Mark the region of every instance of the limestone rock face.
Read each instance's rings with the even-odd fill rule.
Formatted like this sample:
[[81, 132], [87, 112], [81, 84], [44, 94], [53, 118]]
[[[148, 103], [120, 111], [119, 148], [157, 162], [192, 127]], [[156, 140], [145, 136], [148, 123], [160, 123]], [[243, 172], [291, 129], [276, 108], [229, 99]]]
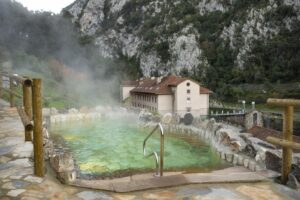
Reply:
[[[99, 47], [99, 55], [104, 57], [113, 59], [123, 57], [135, 60], [139, 65], [144, 75], [149, 76], [154, 73], [165, 75], [169, 73], [178, 74], [184, 70], [195, 73], [195, 69], [199, 70], [198, 74], [205, 76], [207, 70], [210, 66], [209, 61], [209, 49], [215, 41], [224, 45], [229, 44], [230, 49], [234, 51], [234, 63], [235, 67], [243, 68], [247, 59], [250, 55], [255, 42], [260, 41], [266, 41], [272, 39], [284, 28], [292, 32], [294, 23], [300, 20], [300, 0], [272, 0], [241, 5], [237, 0], [208, 0], [186, 1], [168, 1], [154, 0], [144, 1], [122, 0], [76, 0], [73, 4], [64, 9], [64, 13], [71, 17], [72, 22], [78, 27], [83, 36], [91, 37], [95, 45]], [[277, 13], [277, 8], [281, 6], [286, 6], [293, 9], [296, 14], [290, 15], [282, 17], [281, 23], [269, 17]], [[220, 21], [223, 27], [213, 28], [205, 24], [209, 20], [215, 20], [214, 16], [218, 16], [225, 21]], [[243, 5], [243, 15], [227, 19], [224, 15], [229, 14], [236, 10], [240, 9]], [[209, 37], [214, 37], [214, 41], [209, 41]]]
[[85, 6], [88, 0], [79, 0], [75, 1], [68, 9], [68, 11], [72, 16], [72, 21], [75, 22], [79, 19], [83, 9]]
[[207, 14], [207, 13], [217, 11], [224, 12], [228, 10], [227, 7], [231, 5], [232, 3], [232, 1], [229, 1], [227, 5], [223, 2], [219, 0], [212, 1], [210, 0], [201, 0], [198, 5], [199, 11], [202, 15]]

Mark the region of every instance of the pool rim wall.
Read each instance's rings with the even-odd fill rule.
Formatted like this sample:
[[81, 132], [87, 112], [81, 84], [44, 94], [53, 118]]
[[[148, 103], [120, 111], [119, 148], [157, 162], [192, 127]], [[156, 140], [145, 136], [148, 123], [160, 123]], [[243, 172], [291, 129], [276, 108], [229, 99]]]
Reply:
[[[258, 171], [266, 169], [265, 164], [257, 161], [255, 159], [243, 154], [240, 152], [235, 152], [219, 141], [218, 132], [222, 127], [223, 123], [217, 123], [214, 119], [204, 120], [199, 120], [192, 125], [187, 126], [182, 124], [162, 124], [167, 133], [168, 131], [175, 132], [179, 134], [185, 134], [190, 135], [195, 134], [201, 139], [209, 144], [213, 148], [218, 152], [220, 158], [234, 165], [239, 165], [248, 168], [252, 171]], [[52, 141], [48, 141], [53, 144], [49, 146], [53, 147], [48, 150], [50, 159], [50, 164], [57, 174], [60, 181], [67, 184], [75, 181], [77, 177], [76, 167], [74, 163], [74, 158], [67, 152], [62, 149], [55, 149]], [[80, 113], [60, 114], [50, 115], [50, 127], [52, 123], [60, 123], [83, 120], [94, 120], [99, 119], [104, 116], [98, 112], [91, 112], [89, 113]], [[158, 124], [153, 122], [149, 122], [144, 124], [145, 127], [153, 127]], [[136, 115], [133, 113], [128, 113], [122, 112], [121, 115], [124, 116], [129, 114], [132, 115]]]

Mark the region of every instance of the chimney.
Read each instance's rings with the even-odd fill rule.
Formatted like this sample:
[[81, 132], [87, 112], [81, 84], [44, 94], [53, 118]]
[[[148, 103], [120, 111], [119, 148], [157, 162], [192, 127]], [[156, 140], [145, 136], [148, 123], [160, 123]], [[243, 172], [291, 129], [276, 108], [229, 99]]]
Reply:
[[143, 84], [144, 77], [143, 79], [143, 77], [139, 79], [138, 80], [138, 86], [142, 84]]
[[159, 77], [157, 77], [156, 82], [158, 85], [160, 83], [163, 77], [161, 76]]

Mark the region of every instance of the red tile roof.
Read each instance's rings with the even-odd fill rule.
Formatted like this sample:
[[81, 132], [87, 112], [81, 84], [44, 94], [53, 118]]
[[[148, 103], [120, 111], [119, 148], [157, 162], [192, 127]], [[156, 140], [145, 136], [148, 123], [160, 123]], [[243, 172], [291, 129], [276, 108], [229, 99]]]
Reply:
[[[143, 93], [156, 94], [160, 94], [167, 95], [172, 94], [172, 90], [171, 88], [175, 86], [175, 87], [184, 81], [189, 80], [194, 81], [190, 79], [181, 77], [173, 76], [174, 75], [165, 77], [160, 77], [144, 78], [139, 80], [139, 82], [133, 90], [131, 90], [131, 93]], [[200, 87], [200, 94], [207, 94], [212, 93], [209, 89], [202, 87]], [[198, 84], [200, 83], [195, 82]]]
[[207, 88], [204, 87], [200, 87], [200, 94], [209, 94], [214, 93], [212, 91]]
[[137, 80], [135, 81], [122, 81], [121, 85], [122, 83], [122, 86], [134, 86], [134, 87], [138, 86], [139, 81]]

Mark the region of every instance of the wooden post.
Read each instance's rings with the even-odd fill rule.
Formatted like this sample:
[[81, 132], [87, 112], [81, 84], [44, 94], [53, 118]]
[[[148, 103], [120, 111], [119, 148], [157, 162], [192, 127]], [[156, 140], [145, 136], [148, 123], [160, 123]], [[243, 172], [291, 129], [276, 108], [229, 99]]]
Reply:
[[275, 99], [269, 98], [267, 101], [268, 104], [276, 106], [283, 106], [281, 107], [290, 106], [299, 107], [300, 105], [300, 100], [298, 99]]
[[282, 139], [270, 136], [269, 135], [266, 139], [269, 143], [278, 145], [284, 147], [291, 147], [293, 149], [300, 150], [300, 144], [295, 142], [292, 142]]
[[14, 91], [14, 87], [13, 78], [11, 77], [9, 77], [9, 81], [10, 91], [11, 91], [9, 95], [10, 95], [9, 102], [10, 100], [10, 107], [14, 107], [14, 94], [13, 96]]
[[[294, 110], [293, 106], [286, 106], [284, 111], [283, 128], [283, 139], [292, 142], [293, 140], [293, 110]], [[283, 184], [286, 184], [288, 179], [288, 176], [291, 171], [292, 161], [292, 148], [288, 147], [283, 147], [283, 154], [282, 152], [283, 157], [282, 170], [282, 175], [281, 180]]]
[[281, 145], [283, 149], [282, 158], [282, 175], [281, 180], [283, 184], [286, 184], [288, 180], [288, 176], [291, 171], [292, 161], [292, 149], [298, 149], [300, 146], [300, 144], [294, 143], [293, 140], [293, 120], [294, 106], [299, 107], [300, 105], [300, 100], [296, 99], [268, 99], [267, 102], [269, 104], [279, 106], [283, 106], [284, 108], [283, 130], [283, 140], [279, 140], [268, 136], [267, 141], [268, 141], [273, 144], [277, 145]]
[[40, 177], [44, 177], [44, 159], [43, 138], [42, 117], [42, 108], [41, 87], [41, 79], [33, 79], [32, 94], [32, 101], [33, 113], [34, 127], [33, 131], [34, 139], [33, 137], [34, 149], [34, 171], [35, 175]]
[[[25, 112], [31, 122], [32, 119], [32, 99], [31, 90], [31, 86], [29, 86], [25, 84], [23, 84], [23, 103]], [[32, 131], [25, 130], [25, 141], [32, 141]]]
[[33, 129], [33, 125], [31, 121], [29, 119], [27, 115], [23, 109], [24, 108], [18, 107], [17, 106], [17, 110], [21, 119], [22, 122], [25, 129], [25, 133], [26, 131], [30, 131], [30, 133]]
[[3, 73], [2, 69], [2, 65], [0, 65], [0, 100], [2, 98], [2, 94], [3, 80], [3, 76], [2, 71]]
[[3, 77], [1, 73], [1, 66], [0, 68], [0, 99], [2, 97], [2, 93], [3, 81]]

